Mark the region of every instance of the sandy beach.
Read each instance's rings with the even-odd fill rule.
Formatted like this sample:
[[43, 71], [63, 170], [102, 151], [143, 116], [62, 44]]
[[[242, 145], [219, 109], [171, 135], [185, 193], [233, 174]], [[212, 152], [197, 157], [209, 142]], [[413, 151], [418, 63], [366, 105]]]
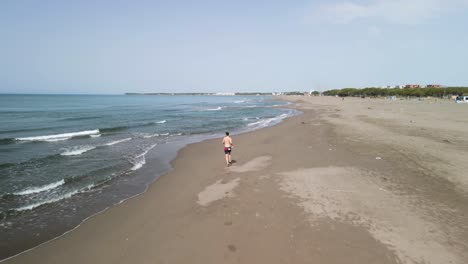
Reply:
[[181, 150], [172, 163], [174, 170], [160, 177], [146, 192], [89, 219], [76, 229], [67, 234], [8, 260], [3, 263], [273, 263], [357, 263], [412, 263], [459, 264], [468, 263], [468, 136], [467, 106], [439, 100], [398, 100], [322, 97], [283, 97], [293, 103], [289, 106], [299, 109], [304, 114], [287, 119], [276, 126], [234, 136], [233, 167], [225, 167], [220, 138], [193, 144]]

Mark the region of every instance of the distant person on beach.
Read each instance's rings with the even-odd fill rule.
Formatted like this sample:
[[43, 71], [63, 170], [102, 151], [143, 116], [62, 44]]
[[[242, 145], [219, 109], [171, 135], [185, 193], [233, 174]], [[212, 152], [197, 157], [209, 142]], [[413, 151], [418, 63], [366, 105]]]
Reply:
[[223, 138], [222, 143], [223, 145], [224, 143], [224, 150], [226, 162], [226, 164], [229, 168], [229, 166], [232, 162], [231, 157], [231, 151], [233, 146], [233, 142], [231, 137], [229, 136], [229, 132], [225, 132], [226, 136]]

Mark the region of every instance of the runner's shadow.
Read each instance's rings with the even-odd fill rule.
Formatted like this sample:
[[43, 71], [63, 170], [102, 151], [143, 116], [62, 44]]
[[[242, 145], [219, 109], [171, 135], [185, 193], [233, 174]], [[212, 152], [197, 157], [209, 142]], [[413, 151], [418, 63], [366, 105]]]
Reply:
[[237, 162], [236, 160], [231, 160], [232, 165], [233, 164]]

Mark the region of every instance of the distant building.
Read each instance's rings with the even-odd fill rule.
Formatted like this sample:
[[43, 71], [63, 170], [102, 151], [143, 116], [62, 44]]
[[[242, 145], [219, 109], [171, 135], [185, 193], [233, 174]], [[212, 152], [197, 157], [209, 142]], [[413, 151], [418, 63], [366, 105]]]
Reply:
[[430, 84], [425, 87], [427, 88], [442, 88], [443, 86], [439, 84]]
[[417, 84], [409, 84], [405, 85], [405, 88], [421, 88], [421, 85]]

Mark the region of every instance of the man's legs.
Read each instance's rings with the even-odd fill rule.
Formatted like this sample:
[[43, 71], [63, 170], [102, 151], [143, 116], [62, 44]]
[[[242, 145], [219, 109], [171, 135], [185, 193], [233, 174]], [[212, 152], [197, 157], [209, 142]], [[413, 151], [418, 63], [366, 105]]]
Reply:
[[231, 153], [229, 151], [228, 158], [228, 162], [231, 163], [232, 161], [231, 157]]
[[225, 154], [226, 164], [228, 167], [230, 163], [230, 154]]

